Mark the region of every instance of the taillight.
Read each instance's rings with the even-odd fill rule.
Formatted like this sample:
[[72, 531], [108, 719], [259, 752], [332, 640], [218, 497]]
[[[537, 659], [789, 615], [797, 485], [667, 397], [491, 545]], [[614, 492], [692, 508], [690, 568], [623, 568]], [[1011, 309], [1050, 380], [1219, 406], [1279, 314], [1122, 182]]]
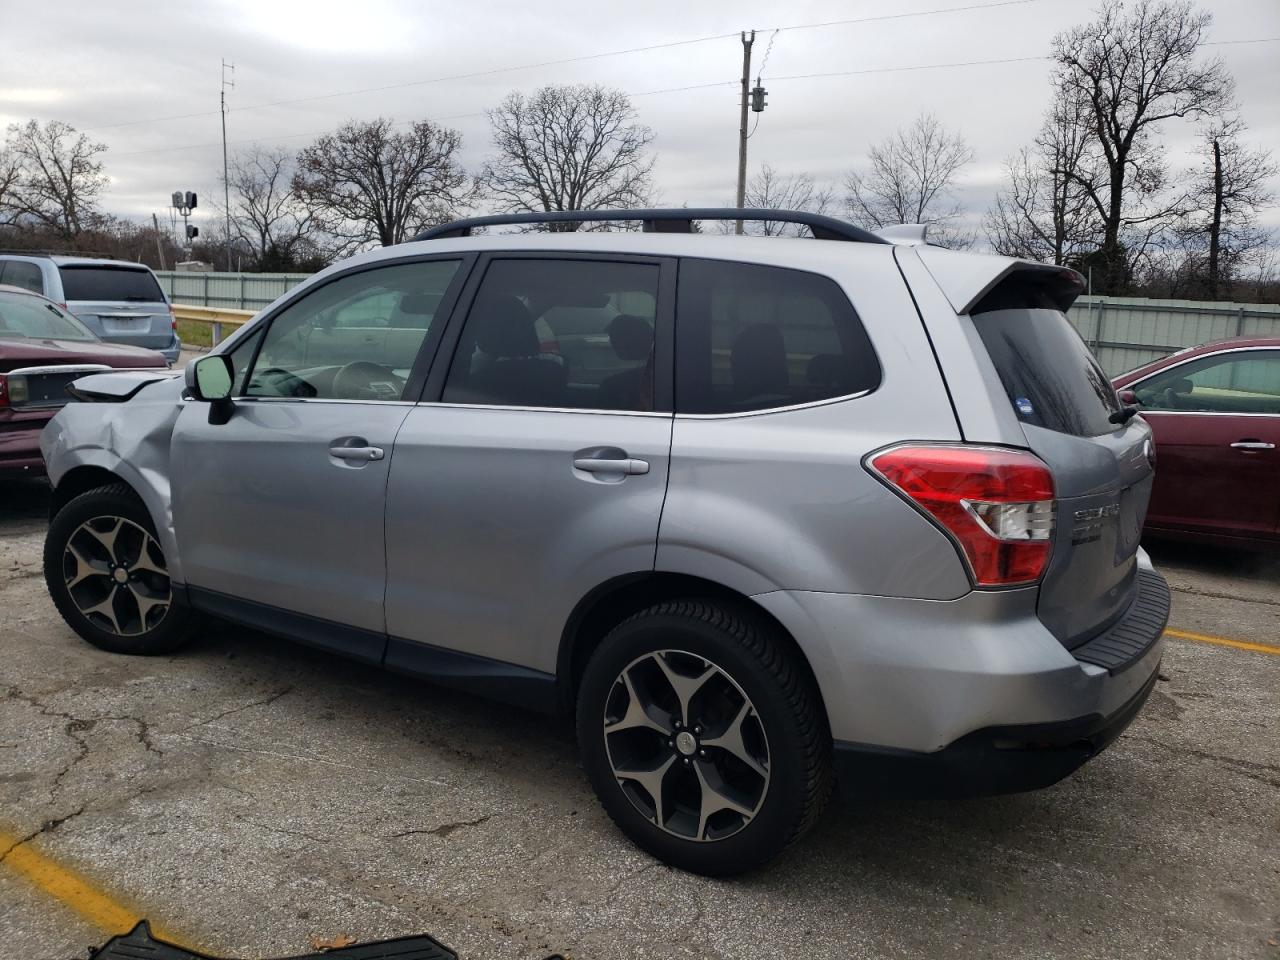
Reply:
[[0, 374], [0, 408], [6, 408], [10, 407], [10, 403], [7, 380], [6, 374]]
[[175, 307], [171, 304], [169, 304], [169, 310], [171, 317], [171, 329], [175, 331], [177, 330], [177, 321]]
[[1034, 583], [1043, 575], [1051, 554], [1054, 522], [1054, 490], [1051, 472], [1041, 460], [1026, 451], [958, 445], [894, 447], [870, 458], [869, 468], [935, 521], [959, 544], [976, 586], [1005, 586]]

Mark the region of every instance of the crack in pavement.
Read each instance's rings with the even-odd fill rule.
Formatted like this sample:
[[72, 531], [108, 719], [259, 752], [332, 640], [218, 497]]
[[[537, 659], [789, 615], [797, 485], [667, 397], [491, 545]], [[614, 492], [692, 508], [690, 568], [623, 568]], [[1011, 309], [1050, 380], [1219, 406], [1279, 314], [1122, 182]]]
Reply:
[[267, 705], [276, 701], [293, 691], [294, 687], [290, 685], [262, 699], [257, 700], [223, 711], [212, 717], [200, 720], [176, 731], [177, 734], [182, 734], [202, 726], [213, 724], [226, 717], [260, 706]]
[[492, 819], [492, 815], [485, 815], [478, 818], [471, 820], [446, 823], [433, 828], [414, 829], [389, 835], [384, 839], [393, 839], [416, 835], [431, 835], [445, 837], [460, 829], [477, 826], [487, 822]]
[[84, 813], [87, 808], [83, 805], [73, 812], [64, 816], [44, 821], [38, 829], [19, 839], [0, 852], [0, 864], [4, 861], [13, 851], [31, 842], [37, 837], [55, 830], [63, 824]]
[[77, 744], [77, 754], [58, 771], [49, 787], [50, 802], [54, 800], [61, 789], [64, 778], [90, 754], [90, 747], [83, 734], [93, 730], [100, 722], [127, 722], [137, 725], [136, 740], [146, 751], [162, 757], [165, 753], [152, 742], [149, 722], [134, 715], [108, 715], [97, 717], [81, 717], [67, 711], [54, 709], [37, 697], [23, 693], [17, 686], [9, 685], [6, 689], [4, 698], [23, 703], [39, 711], [42, 716], [63, 720], [63, 733]]
[[1280, 606], [1280, 599], [1275, 599], [1259, 597], [1247, 597], [1220, 591], [1211, 590], [1182, 586], [1175, 586], [1171, 584], [1170, 587], [1172, 591], [1185, 594], [1216, 599], [1225, 599], [1245, 603], [1254, 603]]
[[[1164, 743], [1153, 738], [1128, 733], [1127, 739], [1149, 744], [1175, 754], [1183, 754], [1208, 761], [1270, 786], [1280, 788], [1280, 765], [1256, 762], [1217, 754], [1195, 748]], [[1265, 776], [1269, 773], [1277, 775], [1273, 778]]]

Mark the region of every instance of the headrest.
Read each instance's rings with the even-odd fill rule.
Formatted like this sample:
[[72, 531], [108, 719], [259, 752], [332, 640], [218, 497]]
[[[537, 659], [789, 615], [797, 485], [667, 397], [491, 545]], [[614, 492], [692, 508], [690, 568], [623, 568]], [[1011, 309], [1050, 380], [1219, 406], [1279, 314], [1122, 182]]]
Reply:
[[434, 315], [437, 310], [442, 299], [441, 294], [406, 294], [401, 296], [398, 305], [399, 312], [408, 315]]
[[654, 336], [653, 328], [649, 321], [636, 315], [620, 314], [611, 321], [607, 329], [613, 351], [619, 359], [632, 362], [647, 360], [652, 348]]
[[476, 343], [483, 352], [495, 358], [508, 358], [536, 356], [539, 352], [539, 341], [529, 311], [519, 299], [510, 295], [500, 295], [481, 301], [475, 307], [476, 327]]

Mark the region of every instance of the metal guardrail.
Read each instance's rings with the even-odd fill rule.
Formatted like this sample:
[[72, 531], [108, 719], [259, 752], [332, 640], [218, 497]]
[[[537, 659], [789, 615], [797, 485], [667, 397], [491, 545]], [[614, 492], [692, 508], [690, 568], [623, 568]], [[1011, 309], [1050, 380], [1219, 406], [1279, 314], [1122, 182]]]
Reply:
[[208, 324], [211, 329], [212, 346], [218, 345], [224, 338], [224, 327], [228, 327], [233, 331], [246, 323], [256, 315], [257, 311], [223, 308], [217, 308], [180, 304], [175, 303], [171, 305], [176, 320]]

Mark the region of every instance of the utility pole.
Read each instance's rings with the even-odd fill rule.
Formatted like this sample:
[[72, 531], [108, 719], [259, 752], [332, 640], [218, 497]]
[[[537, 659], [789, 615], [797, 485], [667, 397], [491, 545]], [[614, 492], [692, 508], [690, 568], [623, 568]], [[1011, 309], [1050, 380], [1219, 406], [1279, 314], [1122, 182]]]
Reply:
[[[739, 211], [745, 207], [745, 187], [747, 164], [748, 119], [750, 89], [751, 50], [755, 39], [755, 31], [751, 30], [749, 35], [745, 30], [740, 34], [743, 47], [743, 69], [741, 81], [739, 148], [736, 204]], [[736, 220], [735, 234], [743, 234], [743, 219]]]
[[228, 68], [234, 76], [235, 65], [222, 60], [221, 89], [221, 107], [222, 143], [224, 166], [224, 205], [226, 238], [225, 236], [227, 271], [231, 271], [232, 241], [229, 196], [228, 158], [226, 128], [226, 91], [228, 87], [234, 88], [234, 81], [227, 78]]
[[155, 232], [157, 252], [159, 263], [159, 268], [162, 272], [166, 270], [162, 239], [158, 222], [158, 216], [153, 212], [153, 227]]

